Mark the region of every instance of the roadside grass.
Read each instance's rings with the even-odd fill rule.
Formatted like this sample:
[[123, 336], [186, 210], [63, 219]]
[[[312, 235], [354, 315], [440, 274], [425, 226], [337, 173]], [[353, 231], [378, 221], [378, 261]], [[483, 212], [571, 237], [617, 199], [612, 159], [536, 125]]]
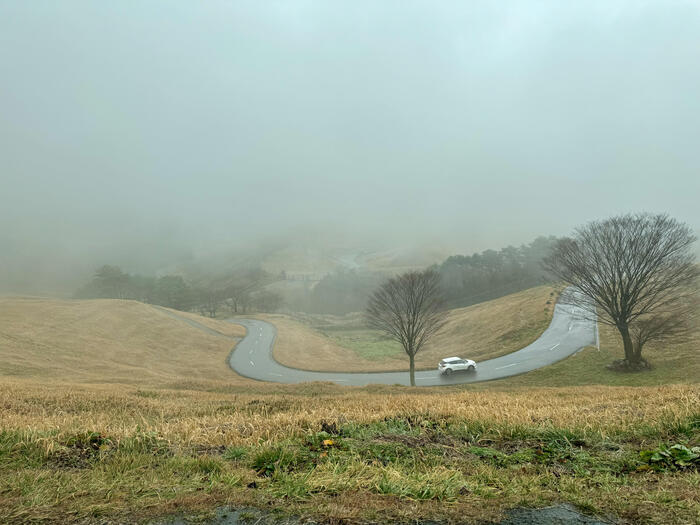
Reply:
[[600, 324], [600, 351], [594, 347], [587, 347], [578, 353], [562, 361], [528, 373], [507, 379], [472, 385], [476, 389], [512, 389], [528, 386], [569, 386], [599, 384], [622, 386], [662, 385], [672, 383], [700, 383], [700, 330], [696, 330], [689, 341], [675, 345], [671, 348], [651, 345], [644, 350], [644, 357], [651, 363], [651, 370], [627, 373], [609, 370], [605, 367], [615, 360], [623, 357], [624, 353], [619, 334], [614, 328]]
[[448, 519], [470, 521], [497, 519], [507, 508], [570, 502], [589, 512], [647, 523], [692, 523], [700, 516], [699, 475], [697, 465], [681, 466], [671, 463], [656, 471], [640, 452], [680, 444], [691, 448], [700, 444], [700, 390], [694, 385], [630, 388], [623, 387], [525, 388], [515, 392], [482, 392], [462, 389], [346, 388], [316, 383], [299, 387], [231, 385], [225, 393], [216, 382], [209, 391], [159, 389], [156, 396], [142, 396], [136, 387], [45, 384], [24, 380], [5, 381], [0, 386], [0, 523], [134, 521], [161, 518], [177, 512], [202, 516], [221, 505], [248, 506], [330, 522]]
[[[540, 286], [501, 298], [468, 307], [451, 310], [446, 325], [416, 357], [417, 369], [434, 369], [441, 358], [454, 355], [466, 357], [480, 361], [500, 356], [522, 348], [536, 340], [550, 323], [560, 287]], [[260, 317], [277, 325], [278, 339], [273, 351], [275, 359], [288, 366], [321, 371], [384, 371], [407, 370], [407, 359], [401, 346], [378, 331], [368, 329], [360, 312], [343, 316], [297, 314], [293, 317], [277, 315]]]

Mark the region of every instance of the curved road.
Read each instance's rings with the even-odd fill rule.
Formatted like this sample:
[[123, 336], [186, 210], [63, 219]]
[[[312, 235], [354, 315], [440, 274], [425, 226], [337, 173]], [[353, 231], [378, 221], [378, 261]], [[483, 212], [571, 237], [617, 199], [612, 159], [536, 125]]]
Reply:
[[[438, 374], [437, 370], [416, 372], [416, 386], [429, 386], [477, 382], [498, 379], [531, 371], [561, 360], [575, 353], [584, 347], [596, 344], [596, 322], [586, 317], [586, 313], [566, 297], [577, 292], [568, 291], [555, 306], [553, 317], [549, 326], [537, 340], [525, 348], [503, 356], [478, 363], [476, 373], [460, 372], [447, 377]], [[247, 334], [238, 344], [229, 357], [229, 363], [232, 369], [241, 375], [258, 380], [285, 383], [296, 383], [314, 381], [329, 381], [345, 385], [390, 384], [410, 385], [408, 372], [366, 373], [349, 373], [317, 372], [285, 367], [273, 359], [272, 350], [276, 336], [276, 329], [272, 324], [258, 320], [233, 318], [230, 322], [242, 325], [247, 329]], [[465, 348], [462, 357], [469, 357], [469, 349]], [[582, 300], [578, 296], [575, 302]]]

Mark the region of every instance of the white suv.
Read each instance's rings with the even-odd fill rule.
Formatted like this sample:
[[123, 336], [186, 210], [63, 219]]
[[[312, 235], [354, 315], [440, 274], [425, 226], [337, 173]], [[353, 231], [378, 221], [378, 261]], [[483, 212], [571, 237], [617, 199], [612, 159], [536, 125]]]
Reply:
[[449, 375], [453, 372], [460, 371], [465, 371], [472, 372], [476, 370], [476, 364], [473, 360], [465, 359], [458, 357], [450, 357], [441, 360], [438, 366], [438, 371], [444, 375]]

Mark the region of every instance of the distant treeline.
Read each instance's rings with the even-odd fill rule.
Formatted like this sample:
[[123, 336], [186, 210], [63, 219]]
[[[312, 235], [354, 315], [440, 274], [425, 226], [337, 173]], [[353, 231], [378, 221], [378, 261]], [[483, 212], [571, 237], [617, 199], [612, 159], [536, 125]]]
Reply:
[[[339, 270], [324, 276], [319, 282], [298, 282], [288, 278], [285, 272], [274, 276], [258, 268], [237, 271], [202, 284], [191, 284], [180, 275], [168, 275], [156, 278], [129, 274], [114, 266], [103, 266], [96, 271], [92, 280], [75, 293], [77, 298], [104, 298], [131, 299], [186, 311], [196, 311], [214, 318], [222, 308], [232, 313], [265, 312], [277, 311], [284, 305], [287, 310], [311, 313], [340, 315], [364, 310], [369, 296], [387, 277], [386, 273], [364, 270]], [[539, 237], [529, 244], [518, 247], [509, 246], [498, 251], [488, 250], [468, 256], [454, 255], [434, 267], [441, 275], [447, 307], [452, 308], [462, 307], [493, 299], [552, 281], [552, 277], [542, 268], [541, 262], [556, 241], [556, 237]], [[267, 286], [273, 283], [285, 281], [287, 286]]]
[[[458, 255], [452, 256], [434, 267], [441, 275], [446, 302], [449, 308], [462, 307], [493, 299], [552, 281], [552, 277], [541, 267], [541, 262], [556, 241], [556, 237], [539, 237], [529, 244], [518, 247], [509, 246], [498, 251], [488, 250], [468, 256]], [[290, 309], [312, 313], [341, 315], [364, 310], [369, 296], [388, 275], [362, 270], [339, 270], [326, 276], [314, 286], [291, 295], [286, 301]]]
[[349, 270], [341, 269], [326, 275], [319, 281], [312, 286], [308, 285], [301, 289], [287, 291], [285, 298], [285, 304], [290, 310], [317, 314], [343, 315], [345, 314], [364, 310], [369, 296], [382, 282], [387, 277], [380, 273], [361, 270]]
[[91, 281], [77, 291], [75, 297], [80, 299], [106, 298], [135, 300], [151, 304], [159, 305], [183, 311], [198, 311], [213, 318], [221, 308], [227, 308], [231, 313], [260, 312], [272, 312], [280, 308], [282, 299], [280, 295], [263, 287], [272, 280], [271, 276], [259, 270], [232, 277], [231, 282], [204, 286], [196, 286], [188, 283], [181, 275], [167, 275], [157, 278], [126, 273], [116, 266], [105, 265], [97, 269]]
[[448, 258], [436, 267], [442, 278], [445, 297], [450, 308], [462, 307], [493, 299], [553, 281], [553, 277], [544, 270], [541, 265], [542, 259], [548, 255], [557, 238], [551, 237], [539, 237], [529, 244], [518, 247], [509, 246], [498, 251], [488, 250], [468, 256], [456, 255]]

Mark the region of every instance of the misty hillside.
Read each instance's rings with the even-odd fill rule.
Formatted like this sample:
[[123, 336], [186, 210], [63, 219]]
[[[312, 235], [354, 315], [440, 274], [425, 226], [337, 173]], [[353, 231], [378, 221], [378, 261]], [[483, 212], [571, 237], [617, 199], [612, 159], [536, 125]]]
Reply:
[[172, 318], [154, 307], [133, 301], [108, 300], [72, 301], [32, 298], [0, 298], [0, 375], [4, 377], [25, 378], [38, 378], [61, 381], [137, 384], [153, 386], [198, 379], [236, 381], [238, 377], [226, 366], [226, 359], [237, 339], [246, 333], [241, 327], [218, 321], [202, 320], [226, 336], [211, 335]]

